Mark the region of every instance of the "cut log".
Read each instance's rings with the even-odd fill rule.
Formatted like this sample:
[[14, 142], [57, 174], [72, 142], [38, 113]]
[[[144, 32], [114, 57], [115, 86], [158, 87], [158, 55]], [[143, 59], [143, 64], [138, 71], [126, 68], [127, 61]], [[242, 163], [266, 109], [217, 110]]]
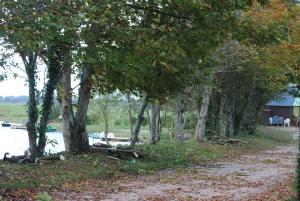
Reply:
[[225, 143], [230, 144], [247, 144], [247, 142], [237, 139], [229, 139], [225, 141], [227, 142]]
[[223, 145], [227, 144], [236, 145], [243, 145], [247, 144], [247, 142], [237, 139], [226, 139], [225, 137], [217, 135], [213, 136], [211, 136], [208, 138], [208, 142], [212, 144], [216, 144]]
[[56, 156], [52, 156], [42, 157], [36, 158], [36, 161], [34, 162], [38, 163], [41, 162], [39, 163], [48, 164], [53, 163], [61, 160], [65, 160], [65, 157], [62, 155], [54, 155]]
[[95, 146], [90, 147], [90, 151], [94, 153], [99, 153], [99, 152], [110, 156], [119, 158], [120, 159], [126, 159], [139, 158], [150, 157], [156, 160], [161, 157], [155, 155], [143, 152], [139, 150], [134, 149], [131, 147], [113, 147], [106, 145], [102, 145], [97, 147]]

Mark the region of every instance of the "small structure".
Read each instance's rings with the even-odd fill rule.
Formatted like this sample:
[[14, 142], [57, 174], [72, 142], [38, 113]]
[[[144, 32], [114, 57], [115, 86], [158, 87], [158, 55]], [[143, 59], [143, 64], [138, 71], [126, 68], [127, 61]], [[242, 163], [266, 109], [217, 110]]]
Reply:
[[[299, 125], [300, 115], [300, 98], [294, 96], [288, 92], [283, 92], [277, 99], [269, 101], [266, 105], [263, 111], [263, 119], [265, 124], [272, 125], [279, 125], [284, 126], [284, 120], [289, 119], [290, 119], [289, 123], [291, 126], [295, 126]], [[269, 120], [272, 118], [272, 121]]]

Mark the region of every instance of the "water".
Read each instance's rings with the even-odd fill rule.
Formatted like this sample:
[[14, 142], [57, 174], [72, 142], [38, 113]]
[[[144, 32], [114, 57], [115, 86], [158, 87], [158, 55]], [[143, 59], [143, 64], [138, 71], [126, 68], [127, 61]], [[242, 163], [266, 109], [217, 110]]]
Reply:
[[[27, 131], [22, 129], [12, 129], [8, 127], [1, 127], [0, 125], [0, 157], [1, 159], [5, 152], [9, 152], [11, 156], [12, 155], [23, 155], [25, 150], [29, 147], [29, 145]], [[64, 144], [63, 137], [61, 132], [49, 132], [51, 133], [46, 133], [47, 137], [52, 140], [56, 140], [58, 144], [57, 145], [56, 143], [54, 147], [50, 144], [47, 144], [47, 145], [45, 149], [46, 152], [54, 153], [64, 151]]]
[[[25, 150], [29, 148], [29, 146], [27, 130], [23, 129], [12, 129], [9, 127], [1, 127], [1, 123], [0, 125], [0, 159], [3, 159], [2, 158], [6, 152], [9, 152], [11, 156], [12, 155], [23, 155]], [[45, 148], [45, 152], [50, 153], [55, 153], [60, 152], [65, 150], [63, 138], [63, 136], [61, 132], [50, 132], [45, 134], [49, 140], [54, 140], [58, 143], [53, 146], [51, 144], [47, 144]], [[97, 133], [95, 134], [90, 134], [89, 137], [89, 144], [92, 145], [95, 143], [102, 141], [101, 140], [97, 138], [105, 136], [98, 133]], [[128, 142], [111, 142], [112, 145], [127, 145], [130, 143]], [[109, 137], [114, 137], [114, 135], [110, 133]]]

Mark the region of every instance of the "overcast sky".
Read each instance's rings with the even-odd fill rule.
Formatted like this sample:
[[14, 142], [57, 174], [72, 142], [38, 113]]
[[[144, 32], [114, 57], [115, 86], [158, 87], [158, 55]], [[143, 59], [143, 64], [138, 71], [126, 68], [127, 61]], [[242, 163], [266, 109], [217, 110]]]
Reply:
[[13, 96], [28, 95], [28, 88], [29, 87], [25, 86], [25, 79], [21, 78], [17, 78], [17, 79], [11, 77], [6, 80], [7, 81], [0, 82], [0, 96]]
[[[8, 72], [7, 74], [8, 78], [4, 81], [0, 83], [0, 96], [20, 96], [24, 95], [28, 96], [28, 88], [26, 80], [26, 75], [24, 71], [19, 69], [13, 68], [10, 69], [12, 70], [8, 70], [4, 71], [4, 70], [0, 68], [0, 74], [4, 72]], [[46, 75], [45, 74], [45, 67], [41, 65], [40, 64], [38, 68], [39, 70], [38, 75], [39, 79], [37, 84], [37, 88], [38, 90], [42, 90], [44, 86], [45, 81], [44, 79]], [[72, 78], [72, 84], [71, 84], [73, 88], [78, 86], [79, 82], [73, 75]], [[15, 73], [19, 76], [16, 78], [14, 78], [13, 73]], [[23, 64], [18, 65], [22, 69], [24, 69]], [[74, 93], [77, 93], [77, 90], [75, 90]]]
[[[11, 67], [7, 66], [5, 70], [0, 68], [0, 73], [6, 73], [8, 78], [4, 81], [0, 83], [0, 96], [15, 96], [28, 95], [28, 87], [26, 81], [26, 75], [24, 71], [24, 67], [21, 58], [17, 55], [15, 55], [11, 60], [16, 64], [18, 65], [18, 68]], [[39, 65], [39, 77], [41, 80], [39, 81], [37, 86], [38, 90], [41, 90], [43, 86], [44, 80], [44, 67], [43, 65]], [[14, 73], [18, 75], [15, 79], [14, 74]]]

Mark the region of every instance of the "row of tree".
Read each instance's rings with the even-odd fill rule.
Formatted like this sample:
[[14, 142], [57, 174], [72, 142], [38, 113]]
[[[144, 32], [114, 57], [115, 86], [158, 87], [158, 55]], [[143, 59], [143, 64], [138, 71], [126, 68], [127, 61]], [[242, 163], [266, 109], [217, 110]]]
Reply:
[[0, 96], [0, 103], [16, 103], [21, 104], [19, 103], [23, 104], [27, 103], [28, 99], [28, 96]]
[[[46, 142], [45, 130], [49, 120], [55, 89], [62, 108], [63, 131], [66, 150], [72, 153], [88, 152], [89, 146], [86, 128], [87, 112], [90, 99], [94, 94], [109, 94], [116, 90], [126, 95], [130, 106], [130, 94], [143, 99], [135, 125], [131, 127], [132, 147], [136, 144], [147, 106], [151, 104], [151, 142], [154, 144], [158, 142], [161, 130], [160, 108], [168, 103], [176, 104], [176, 128], [178, 141], [183, 143], [184, 133], [184, 113], [189, 109], [197, 110], [196, 140], [202, 142], [205, 132], [221, 133], [225, 137], [244, 130], [250, 133], [254, 131], [255, 120], [260, 109], [267, 100], [286, 84], [286, 66], [272, 65], [272, 48], [278, 48], [282, 41], [288, 40], [296, 13], [293, 4], [280, 0], [269, 2], [265, 0], [201, 1], [179, 0], [142, 0], [138, 1], [132, 0], [83, 0], [70, 1], [66, 0], [26, 0], [22, 1], [0, 0], [0, 30], [1, 44], [7, 50], [3, 53], [0, 64], [9, 65], [9, 56], [18, 54], [22, 59], [28, 82], [29, 97], [28, 104], [28, 119], [27, 128], [31, 153], [35, 156], [43, 155]], [[39, 62], [47, 66], [47, 79], [42, 94], [42, 111], [38, 111], [38, 96], [36, 86], [38, 79]], [[73, 106], [75, 88], [71, 87], [71, 74], [76, 75], [80, 81], [76, 106]], [[285, 16], [277, 21], [278, 15]], [[276, 10], [279, 6], [287, 9]]]

